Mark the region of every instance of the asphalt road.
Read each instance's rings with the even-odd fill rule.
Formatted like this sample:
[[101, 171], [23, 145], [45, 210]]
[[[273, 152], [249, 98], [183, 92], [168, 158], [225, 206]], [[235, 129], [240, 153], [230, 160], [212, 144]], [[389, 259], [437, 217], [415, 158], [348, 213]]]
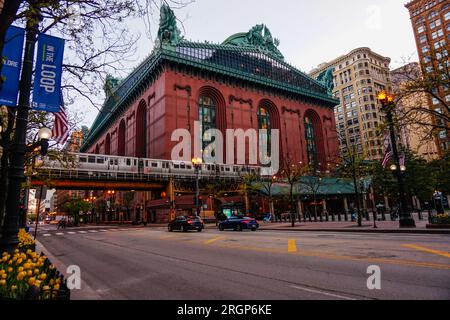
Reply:
[[[375, 234], [269, 231], [245, 232], [221, 231], [209, 229], [203, 232], [171, 233], [162, 228], [129, 228], [58, 231], [48, 227], [38, 233], [38, 239], [52, 256], [61, 270], [72, 264], [81, 268], [82, 290], [72, 290], [72, 298], [79, 299], [193, 299], [203, 300], [226, 299], [238, 300], [267, 299], [275, 300], [294, 299], [450, 299], [450, 235]], [[379, 266], [381, 271], [381, 290], [368, 290], [367, 285], [367, 268], [373, 265]]]

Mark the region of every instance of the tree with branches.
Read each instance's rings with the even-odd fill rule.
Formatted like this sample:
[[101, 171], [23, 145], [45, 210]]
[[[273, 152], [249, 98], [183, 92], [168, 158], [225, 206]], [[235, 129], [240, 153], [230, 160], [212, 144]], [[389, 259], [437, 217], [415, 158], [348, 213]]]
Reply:
[[[38, 34], [49, 34], [65, 39], [65, 58], [63, 64], [63, 74], [62, 87], [64, 99], [66, 106], [86, 101], [93, 107], [98, 109], [104, 93], [98, 83], [103, 82], [109, 74], [119, 74], [127, 70], [125, 62], [130, 61], [134, 56], [139, 35], [130, 32], [127, 22], [137, 19], [143, 19], [148, 31], [150, 27], [150, 22], [160, 5], [157, 0], [5, 0], [0, 15], [0, 54], [5, 44], [6, 31], [13, 24], [19, 26], [37, 26]], [[15, 135], [17, 108], [13, 107], [2, 107], [0, 114], [0, 123], [3, 129], [1, 135], [1, 143], [2, 155], [0, 163], [0, 186], [2, 190], [7, 190], [8, 180], [7, 173], [11, 155], [9, 147], [12, 143]], [[34, 127], [43, 126], [52, 127], [53, 118], [47, 114], [37, 116], [38, 121], [33, 121], [35, 112], [31, 112], [28, 126]], [[165, 3], [177, 8], [185, 7], [194, 0], [166, 0]], [[0, 218], [4, 215], [5, 207], [6, 191], [0, 197]], [[32, 138], [36, 131], [28, 130], [27, 143], [33, 144]], [[80, 119], [73, 119], [72, 124], [77, 125]], [[1, 86], [4, 79], [0, 79]]]
[[293, 208], [295, 208], [294, 188], [296, 187], [301, 177], [305, 175], [305, 166], [301, 163], [297, 163], [289, 156], [284, 157], [281, 164], [281, 178], [286, 181], [289, 186], [288, 198], [290, 210], [289, 209], [291, 219], [291, 223], [292, 227], [295, 227], [295, 218], [297, 214], [297, 210]]
[[[392, 74], [392, 79], [394, 86], [394, 94], [397, 100], [397, 106], [395, 116], [397, 125], [411, 131], [419, 131], [424, 132], [421, 139], [428, 141], [435, 138], [439, 135], [448, 137], [448, 133], [450, 128], [450, 72], [449, 47], [448, 43], [440, 42], [436, 47], [432, 46], [428, 47], [428, 52], [424, 59], [419, 63], [407, 63], [402, 67], [396, 70]], [[430, 108], [429, 101], [433, 102]]]

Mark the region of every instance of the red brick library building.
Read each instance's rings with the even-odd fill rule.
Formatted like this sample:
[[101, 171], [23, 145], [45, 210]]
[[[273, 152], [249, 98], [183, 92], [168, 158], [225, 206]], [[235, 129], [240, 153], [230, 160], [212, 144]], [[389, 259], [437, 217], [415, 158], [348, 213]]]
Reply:
[[[109, 77], [105, 83], [106, 100], [104, 106], [94, 122], [81, 151], [88, 153], [158, 159], [170, 159], [172, 150], [176, 143], [171, 141], [172, 131], [181, 128], [193, 131], [195, 121], [199, 121], [203, 128], [217, 128], [225, 134], [225, 129], [280, 129], [280, 157], [289, 156], [294, 162], [315, 163], [320, 166], [326, 166], [327, 162], [334, 160], [339, 150], [333, 109], [339, 102], [330, 95], [326, 82], [318, 82], [287, 63], [277, 47], [278, 41], [272, 37], [268, 28], [263, 25], [257, 25], [248, 32], [233, 35], [220, 44], [186, 41], [180, 35], [173, 12], [167, 8], [163, 8], [157, 42], [152, 54], [126, 78], [120, 81]], [[166, 220], [166, 209], [160, 195], [138, 194], [135, 198], [136, 206], [147, 213], [151, 212], [150, 222], [161, 222]], [[140, 212], [134, 216], [139, 219]]]

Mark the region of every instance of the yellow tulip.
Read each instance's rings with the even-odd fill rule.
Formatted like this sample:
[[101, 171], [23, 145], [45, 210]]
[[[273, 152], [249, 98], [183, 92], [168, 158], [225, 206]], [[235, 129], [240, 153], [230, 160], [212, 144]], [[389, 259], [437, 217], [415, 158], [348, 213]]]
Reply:
[[36, 280], [34, 284], [36, 287], [40, 287], [41, 283], [41, 281], [40, 280]]
[[11, 267], [9, 267], [7, 271], [9, 272], [7, 273], [9, 273], [13, 272], [13, 268]]
[[19, 267], [18, 270], [18, 272], [21, 272], [25, 269], [23, 267]]
[[33, 274], [32, 270], [28, 270], [27, 272], [27, 276], [31, 277]]
[[1, 286], [5, 286], [6, 284], [6, 280], [2, 280], [4, 279], [0, 280], [0, 284]]
[[11, 288], [12, 291], [14, 291], [18, 288], [17, 287], [16, 285], [12, 285]]
[[53, 287], [54, 290], [59, 290], [60, 289], [60, 285], [59, 284], [55, 284]]
[[47, 276], [44, 272], [43, 275], [42, 273], [39, 277], [40, 280], [45, 280]]
[[34, 269], [34, 274], [39, 274], [39, 272], [40, 274], [39, 269], [35, 268], [37, 269]]
[[35, 277], [33, 277], [29, 279], [28, 282], [29, 285], [34, 285], [36, 281]]
[[7, 274], [2, 274], [1, 277], [1, 279], [6, 279], [7, 278]]

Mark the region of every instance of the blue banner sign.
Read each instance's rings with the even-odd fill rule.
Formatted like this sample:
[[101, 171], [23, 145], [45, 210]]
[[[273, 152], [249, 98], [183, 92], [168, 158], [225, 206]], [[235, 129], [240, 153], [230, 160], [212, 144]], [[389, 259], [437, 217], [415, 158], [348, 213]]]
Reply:
[[60, 111], [60, 98], [61, 86], [62, 66], [64, 50], [64, 39], [54, 37], [49, 35], [41, 34], [38, 39], [38, 49], [36, 63], [36, 70], [33, 91], [33, 109], [54, 113]]
[[15, 107], [17, 106], [17, 99], [19, 88], [20, 74], [22, 63], [23, 49], [25, 30], [18, 27], [12, 26], [8, 28], [5, 39], [5, 43], [1, 55], [1, 64], [2, 62], [1, 76], [3, 80], [0, 83], [0, 105], [3, 105]]

